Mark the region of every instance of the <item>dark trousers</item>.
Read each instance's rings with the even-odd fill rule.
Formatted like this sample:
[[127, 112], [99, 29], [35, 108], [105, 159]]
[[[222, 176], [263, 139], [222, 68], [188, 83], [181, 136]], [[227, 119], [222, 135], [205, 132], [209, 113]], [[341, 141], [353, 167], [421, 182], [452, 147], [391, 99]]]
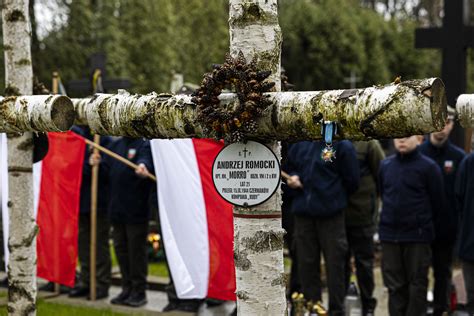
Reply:
[[300, 278], [302, 292], [307, 300], [322, 301], [322, 290], [320, 274], [320, 253], [324, 255], [329, 295], [329, 315], [344, 315], [344, 300], [346, 291], [345, 286], [345, 262], [347, 250], [347, 243], [345, 231], [344, 214], [342, 213], [329, 218], [316, 218], [295, 216], [295, 229], [296, 253], [298, 260], [298, 270]]
[[346, 233], [349, 249], [347, 257], [346, 280], [346, 286], [349, 286], [352, 269], [350, 258], [354, 255], [356, 270], [357, 282], [359, 289], [364, 313], [370, 310], [374, 310], [376, 306], [376, 301], [373, 297], [373, 292], [375, 287], [373, 271], [374, 259], [374, 245], [373, 238], [375, 230], [375, 226], [362, 226], [358, 227], [346, 227]]
[[474, 313], [474, 262], [464, 261], [462, 261], [462, 268], [465, 287], [467, 302], [466, 306], [466, 310], [470, 313]]
[[[96, 255], [96, 288], [102, 290], [108, 290], [111, 282], [111, 262], [109, 242], [110, 225], [107, 216], [99, 214], [97, 216]], [[90, 213], [86, 214], [80, 214], [79, 219], [79, 232], [78, 253], [81, 266], [80, 282], [82, 286], [89, 287], [90, 283], [90, 236], [91, 232], [90, 217]]]
[[432, 265], [435, 284], [434, 282], [433, 300], [434, 316], [441, 316], [445, 311], [449, 311], [451, 284], [452, 273], [451, 275], [451, 269], [453, 260], [454, 242], [438, 242], [434, 241], [431, 246], [432, 252]]
[[141, 224], [113, 224], [113, 238], [115, 251], [119, 265], [122, 279], [122, 289], [138, 293], [145, 293], [146, 287], [147, 267], [147, 246], [148, 222]]
[[426, 315], [427, 307], [427, 303], [426, 298], [428, 282], [428, 272], [431, 261], [431, 248], [429, 244], [419, 243], [398, 243], [382, 242], [382, 253], [383, 257], [382, 266], [382, 270], [384, 283], [389, 292], [389, 314], [392, 316], [417, 316]]

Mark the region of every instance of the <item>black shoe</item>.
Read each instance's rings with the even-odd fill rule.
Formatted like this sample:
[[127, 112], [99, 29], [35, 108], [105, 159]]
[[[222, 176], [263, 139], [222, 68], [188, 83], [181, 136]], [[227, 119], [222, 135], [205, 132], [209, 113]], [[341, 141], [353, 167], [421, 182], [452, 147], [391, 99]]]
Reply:
[[186, 312], [190, 312], [197, 313], [199, 309], [200, 305], [200, 302], [180, 302], [178, 306], [177, 310]]
[[133, 307], [139, 307], [144, 305], [147, 304], [146, 294], [144, 293], [140, 293], [134, 292], [136, 293], [132, 293], [127, 300], [125, 300], [124, 304]]
[[128, 290], [124, 289], [120, 294], [111, 300], [111, 304], [122, 305], [126, 305], [125, 302], [129, 297], [130, 295], [130, 290]]
[[[107, 298], [109, 294], [108, 293], [108, 289], [97, 289], [96, 292], [96, 300], [98, 300], [102, 299]], [[90, 293], [87, 297], [88, 300], [90, 300]]]
[[164, 312], [173, 311], [178, 309], [178, 304], [174, 302], [170, 302], [163, 308], [162, 312]]
[[90, 291], [89, 288], [90, 287], [79, 286], [74, 288], [69, 292], [69, 297], [84, 297], [88, 295]]
[[53, 282], [48, 282], [48, 283], [40, 287], [39, 286], [39, 291], [55, 292], [54, 291], [54, 287], [55, 287]]

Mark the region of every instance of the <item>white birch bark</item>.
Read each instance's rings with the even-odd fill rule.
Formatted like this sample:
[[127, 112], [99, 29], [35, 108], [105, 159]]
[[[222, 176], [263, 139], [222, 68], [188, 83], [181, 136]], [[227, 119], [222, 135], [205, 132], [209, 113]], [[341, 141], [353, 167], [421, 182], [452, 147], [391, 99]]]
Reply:
[[[284, 271], [283, 252], [283, 237], [285, 233], [282, 227], [281, 214], [281, 193], [279, 187], [274, 195], [266, 202], [254, 208], [243, 208], [234, 206], [234, 252], [236, 276], [237, 315], [285, 315], [287, 310], [285, 291], [286, 287], [286, 279]], [[281, 91], [281, 68], [280, 64], [281, 54], [282, 35], [278, 21], [277, 0], [229, 0], [229, 9], [230, 54], [235, 58], [241, 51], [247, 60], [251, 60], [256, 57], [258, 68], [272, 71], [269, 80], [275, 81], [275, 91]], [[276, 137], [265, 137], [272, 140], [266, 144], [280, 158], [280, 145]], [[249, 215], [262, 217], [258, 218], [248, 217]]]
[[[331, 120], [339, 123], [339, 138], [358, 140], [374, 138], [393, 138], [428, 133], [443, 128], [446, 115], [446, 104], [444, 87], [440, 79], [430, 78], [356, 90], [311, 91], [313, 92], [273, 92], [266, 94], [271, 102], [263, 117], [258, 120], [259, 126], [257, 132], [248, 136], [259, 139], [273, 139], [294, 141], [298, 140], [321, 139], [321, 120]], [[120, 135], [133, 137], [166, 138], [212, 137], [203, 133], [203, 128], [197, 120], [196, 105], [191, 102], [191, 97], [186, 95], [170, 95], [153, 93], [146, 95], [131, 95], [126, 92], [114, 95], [100, 94], [91, 99], [72, 99], [77, 115], [76, 124], [90, 125], [91, 130], [102, 135]], [[221, 94], [221, 106], [235, 107], [239, 103], [235, 94]]]
[[74, 108], [70, 99], [65, 96], [57, 95], [35, 95], [33, 96], [13, 96], [4, 98], [0, 96], [0, 132], [15, 133], [19, 133], [28, 131], [43, 132], [55, 132], [66, 131], [72, 126], [75, 116]]
[[456, 109], [458, 113], [458, 118], [462, 127], [466, 128], [470, 128], [474, 127], [474, 94], [463, 94], [458, 97], [456, 104]]
[[[8, 242], [10, 253], [8, 268], [8, 311], [9, 315], [36, 315], [36, 240], [37, 228], [34, 217], [33, 206], [32, 160], [33, 152], [33, 144], [32, 133], [24, 133], [20, 134], [8, 134], [8, 177], [10, 193], [8, 204], [10, 217], [9, 238]], [[3, 41], [5, 54], [6, 95], [31, 95], [33, 82], [30, 45], [31, 33], [27, 0], [4, 0], [2, 6]]]

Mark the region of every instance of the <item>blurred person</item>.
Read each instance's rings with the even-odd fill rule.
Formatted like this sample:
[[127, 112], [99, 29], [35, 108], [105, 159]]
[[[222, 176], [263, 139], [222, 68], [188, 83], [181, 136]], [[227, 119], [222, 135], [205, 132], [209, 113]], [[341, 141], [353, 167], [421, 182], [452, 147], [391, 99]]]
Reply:
[[[80, 264], [80, 270], [79, 281], [69, 293], [69, 297], [80, 297], [89, 295], [90, 291], [90, 257], [91, 213], [91, 188], [92, 168], [89, 163], [92, 147], [88, 146], [85, 151], [80, 196], [79, 228], [78, 237], [78, 252]], [[106, 175], [100, 166], [99, 169], [97, 203], [96, 263], [96, 299], [107, 298], [111, 280], [111, 262], [109, 242], [110, 232], [110, 225], [107, 214], [107, 188]], [[84, 126], [73, 126], [72, 131], [81, 136], [91, 140], [93, 139], [89, 128]], [[99, 144], [104, 147], [108, 147], [112, 141], [110, 137], [102, 136]]]
[[436, 220], [445, 209], [445, 196], [441, 171], [434, 161], [420, 153], [418, 147], [420, 140], [419, 136], [412, 136], [393, 140], [397, 153], [382, 161], [379, 172], [379, 189], [383, 204], [379, 226], [379, 234], [382, 245], [382, 271], [384, 283], [389, 292], [389, 315], [394, 316], [409, 316], [426, 315], [427, 307], [426, 299], [428, 282], [428, 272], [431, 261], [431, 245], [435, 236], [435, 226]]
[[455, 198], [454, 189], [456, 176], [461, 162], [465, 155], [464, 151], [451, 143], [449, 137], [454, 125], [455, 111], [452, 107], [448, 107], [448, 117], [447, 122], [443, 130], [439, 132], [431, 133], [428, 138], [420, 147], [420, 152], [434, 160], [440, 168], [443, 175], [445, 195], [447, 201], [446, 208], [437, 221], [438, 225], [435, 228], [435, 238], [431, 246], [432, 252], [432, 264], [435, 284], [434, 282], [433, 300], [434, 316], [440, 316], [445, 312], [449, 311], [450, 303], [451, 281], [452, 275], [451, 271], [458, 228], [458, 216], [455, 206]]
[[349, 286], [352, 272], [351, 257], [353, 254], [355, 261], [357, 283], [359, 288], [362, 305], [362, 315], [373, 315], [377, 302], [373, 295], [375, 286], [373, 273], [374, 259], [374, 237], [378, 215], [378, 207], [377, 184], [379, 166], [385, 155], [381, 146], [377, 140], [366, 141], [352, 142], [356, 151], [360, 172], [360, 182], [359, 189], [350, 196], [346, 210], [345, 208], [346, 224], [346, 233], [349, 249], [347, 257], [346, 285]]
[[358, 188], [359, 182], [359, 168], [355, 151], [351, 143], [347, 141], [341, 141], [333, 143], [337, 158], [332, 162], [324, 162], [321, 157], [326, 143], [305, 141], [290, 145], [288, 152], [287, 171], [291, 176], [287, 183], [289, 187], [295, 190], [291, 208], [294, 216], [294, 227], [299, 279], [301, 284], [301, 290], [306, 300], [315, 302], [322, 301], [322, 289], [320, 271], [320, 254], [323, 253], [326, 265], [327, 280], [329, 295], [329, 315], [344, 315], [345, 281], [345, 259], [347, 251], [347, 244], [344, 219], [344, 210], [347, 206], [348, 196]]
[[[153, 165], [149, 141], [142, 138], [121, 137], [113, 142], [110, 146], [110, 150], [138, 165], [136, 170], [109, 156], [103, 156], [103, 168], [107, 175], [109, 186], [109, 201], [108, 205], [110, 222], [113, 228], [114, 247], [120, 269], [122, 280], [122, 290], [120, 294], [112, 299], [110, 303], [138, 307], [147, 303], [146, 292], [147, 262], [147, 243], [149, 212], [148, 201], [153, 182], [147, 177], [153, 169]], [[90, 164], [99, 164], [100, 157], [91, 155]]]
[[474, 316], [474, 228], [473, 230], [474, 217], [474, 153], [469, 153], [461, 163], [457, 176], [455, 186], [456, 209], [459, 215], [459, 230], [458, 243], [456, 251], [458, 256], [461, 260], [467, 301], [466, 308], [469, 316]]

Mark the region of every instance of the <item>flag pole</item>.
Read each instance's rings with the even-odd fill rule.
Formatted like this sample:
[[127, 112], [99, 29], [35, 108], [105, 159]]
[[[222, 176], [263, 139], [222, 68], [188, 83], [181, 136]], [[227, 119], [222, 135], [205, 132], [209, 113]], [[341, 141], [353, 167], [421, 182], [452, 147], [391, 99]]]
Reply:
[[[82, 137], [87, 144], [102, 152], [123, 163], [135, 170], [138, 168], [138, 165], [119, 155], [108, 149], [85, 138], [80, 135], [77, 136]], [[155, 175], [149, 173], [147, 177], [156, 182], [156, 176], [153, 176]]]
[[[97, 210], [98, 188], [99, 165], [93, 165], [92, 168], [91, 191], [91, 199], [90, 222], [91, 226], [90, 235], [90, 301], [96, 301], [96, 272], [97, 226]], [[104, 92], [102, 87], [101, 70], [99, 69], [95, 69], [92, 80], [93, 93]], [[89, 142], [100, 147], [100, 135], [96, 134], [94, 136], [94, 143], [87, 139], [85, 139], [87, 144]], [[99, 155], [99, 150], [94, 145], [92, 155]]]
[[[98, 179], [99, 165], [93, 165], [92, 168], [91, 198], [91, 207], [90, 218], [91, 222], [90, 239], [90, 297], [91, 301], [96, 301], [96, 254], [97, 224], [97, 209], [98, 187]], [[94, 141], [93, 143], [98, 145], [100, 142], [100, 136], [96, 134], [94, 137]], [[93, 155], [98, 155], [99, 151], [95, 146], [93, 150]]]
[[[59, 76], [58, 72], [54, 71], [52, 74], [52, 93], [54, 94], [58, 94], [59, 88]], [[58, 283], [54, 283], [54, 291], [55, 295], [60, 295], [60, 284]]]

